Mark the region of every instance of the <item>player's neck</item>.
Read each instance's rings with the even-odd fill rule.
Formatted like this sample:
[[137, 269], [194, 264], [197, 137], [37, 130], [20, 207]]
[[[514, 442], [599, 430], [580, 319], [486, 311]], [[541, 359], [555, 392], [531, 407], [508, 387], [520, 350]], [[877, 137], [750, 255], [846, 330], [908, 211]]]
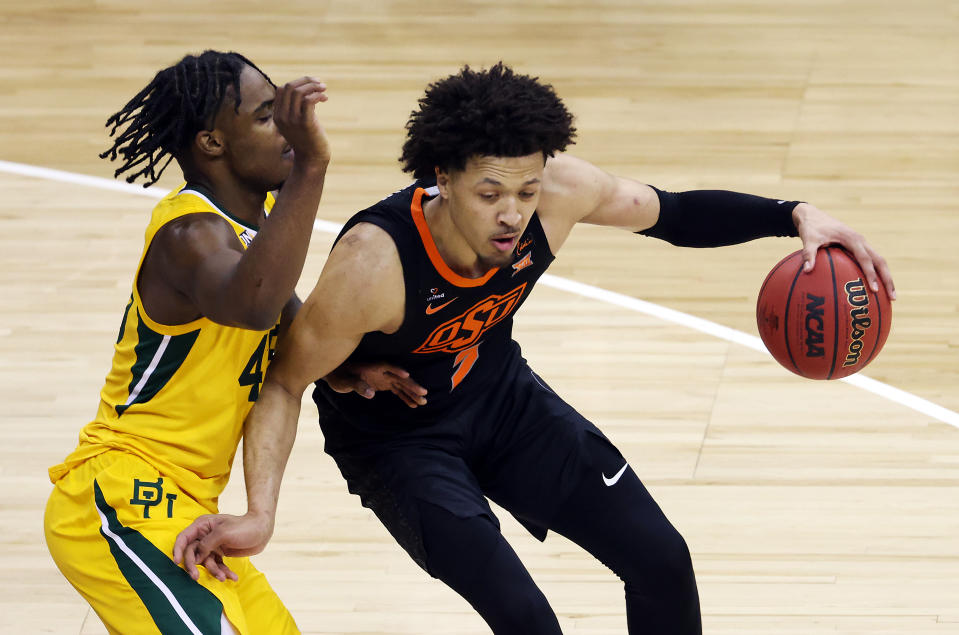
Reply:
[[186, 181], [203, 186], [212, 193], [218, 206], [222, 207], [228, 214], [250, 226], [258, 226], [263, 220], [264, 193], [252, 190], [231, 178], [197, 173], [185, 174]]
[[426, 202], [423, 207], [424, 217], [438, 251], [445, 264], [457, 274], [467, 278], [481, 278], [492, 268], [481, 261], [475, 251], [471, 248], [463, 235], [453, 222], [450, 215], [449, 203], [440, 197], [436, 197]]

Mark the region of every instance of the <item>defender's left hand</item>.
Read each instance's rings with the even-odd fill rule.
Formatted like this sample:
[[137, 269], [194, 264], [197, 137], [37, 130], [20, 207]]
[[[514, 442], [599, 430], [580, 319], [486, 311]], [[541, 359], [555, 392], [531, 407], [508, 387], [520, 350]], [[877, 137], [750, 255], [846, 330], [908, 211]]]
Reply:
[[225, 514], [211, 514], [198, 517], [186, 528], [179, 533], [174, 543], [173, 558], [176, 564], [182, 563], [187, 572], [194, 581], [200, 576], [196, 566], [203, 565], [217, 580], [224, 581], [228, 578], [234, 581], [238, 580], [237, 574], [231, 570], [223, 560], [223, 557], [237, 557], [254, 555], [262, 551], [272, 534], [273, 524], [270, 516], [247, 513], [244, 517]]
[[355, 392], [366, 399], [372, 399], [378, 391], [391, 391], [412, 409], [426, 404], [427, 390], [414, 381], [406, 370], [380, 361], [375, 363], [345, 363], [322, 379], [335, 391], [341, 393]]
[[793, 219], [803, 244], [804, 271], [808, 273], [814, 269], [818, 248], [830, 244], [839, 244], [852, 253], [865, 275], [870, 288], [876, 292], [880, 283], [884, 285], [891, 300], [896, 300], [896, 293], [890, 270], [884, 258], [877, 253], [865, 240], [863, 236], [843, 223], [832, 217], [813, 205], [801, 202], [793, 211]]

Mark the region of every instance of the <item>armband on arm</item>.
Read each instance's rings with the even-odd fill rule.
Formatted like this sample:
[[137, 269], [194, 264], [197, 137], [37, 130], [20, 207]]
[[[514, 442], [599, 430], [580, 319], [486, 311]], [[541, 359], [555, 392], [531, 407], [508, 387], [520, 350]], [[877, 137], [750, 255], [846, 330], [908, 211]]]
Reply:
[[736, 244], [767, 236], [799, 236], [793, 221], [792, 212], [800, 201], [781, 201], [752, 195], [720, 190], [701, 190], [673, 193], [653, 188], [659, 197], [660, 205], [659, 218], [654, 226], [636, 233], [662, 239], [674, 245], [690, 247], [716, 247]]

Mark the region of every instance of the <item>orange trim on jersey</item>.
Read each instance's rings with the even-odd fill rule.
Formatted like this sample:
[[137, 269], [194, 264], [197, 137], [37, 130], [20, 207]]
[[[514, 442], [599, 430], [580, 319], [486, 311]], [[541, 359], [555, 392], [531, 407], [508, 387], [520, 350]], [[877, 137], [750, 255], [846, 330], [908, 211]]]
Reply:
[[414, 193], [411, 205], [411, 214], [420, 236], [425, 249], [434, 267], [441, 276], [449, 282], [460, 287], [478, 287], [486, 283], [499, 270], [495, 268], [480, 278], [466, 278], [454, 272], [442, 259], [425, 219], [422, 206], [422, 199], [425, 194], [425, 189], [417, 188]]

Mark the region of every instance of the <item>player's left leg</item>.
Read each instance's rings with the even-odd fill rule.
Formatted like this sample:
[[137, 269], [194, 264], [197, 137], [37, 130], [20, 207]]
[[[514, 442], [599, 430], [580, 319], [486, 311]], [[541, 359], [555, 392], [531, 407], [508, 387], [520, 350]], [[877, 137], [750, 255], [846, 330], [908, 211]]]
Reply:
[[194, 581], [172, 559], [173, 543], [178, 533], [198, 515], [211, 511], [142, 459], [116, 450], [95, 457], [70, 471], [56, 483], [47, 504], [44, 522], [47, 545], [60, 571], [97, 612], [110, 634], [188, 633], [248, 635], [254, 633], [299, 633], [294, 621], [259, 571], [245, 558], [227, 558], [228, 565], [239, 575], [239, 582], [219, 582], [202, 567], [199, 581]]
[[630, 633], [665, 633], [686, 635], [702, 633], [699, 600], [689, 551], [682, 536], [676, 531], [618, 450], [595, 426], [582, 417], [530, 371], [529, 378], [519, 377], [512, 382], [514, 403], [521, 404], [496, 431], [494, 450], [485, 457], [486, 468], [477, 473], [485, 494], [517, 517], [541, 539], [548, 528], [570, 538], [604, 563], [624, 581]]
[[584, 452], [595, 468], [585, 472], [579, 483], [563, 502], [548, 528], [572, 540], [602, 562], [624, 581], [629, 633], [667, 633], [679, 635], [699, 635], [702, 631], [699, 598], [689, 550], [684, 539], [669, 521], [625, 460], [612, 457], [619, 454], [607, 440], [588, 432], [583, 440]]
[[300, 632], [291, 614], [269, 583], [265, 575], [255, 567], [248, 558], [226, 558], [226, 563], [237, 573], [239, 580], [233, 584], [239, 604], [242, 609], [242, 617], [245, 621], [248, 633], [271, 633], [294, 635]]

